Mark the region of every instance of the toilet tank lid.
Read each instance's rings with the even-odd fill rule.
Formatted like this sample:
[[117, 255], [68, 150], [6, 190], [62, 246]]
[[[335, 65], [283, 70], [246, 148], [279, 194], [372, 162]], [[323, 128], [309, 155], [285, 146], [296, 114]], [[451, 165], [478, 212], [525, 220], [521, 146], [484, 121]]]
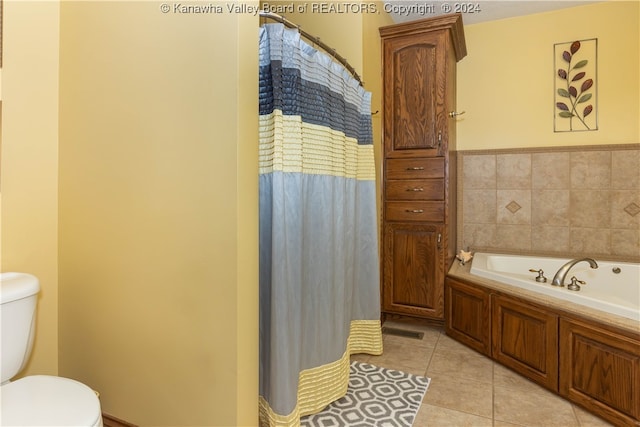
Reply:
[[0, 273], [0, 304], [3, 304], [31, 296], [38, 293], [40, 288], [38, 279], [34, 276], [27, 273], [8, 272], [4, 273]]

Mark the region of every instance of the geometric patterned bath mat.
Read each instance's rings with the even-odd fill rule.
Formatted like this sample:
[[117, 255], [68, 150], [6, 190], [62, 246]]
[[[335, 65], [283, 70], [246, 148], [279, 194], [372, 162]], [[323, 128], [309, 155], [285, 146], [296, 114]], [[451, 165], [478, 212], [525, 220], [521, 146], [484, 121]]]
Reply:
[[301, 427], [411, 427], [421, 404], [430, 382], [429, 378], [418, 376], [395, 370], [377, 367], [369, 364], [353, 361], [350, 366], [350, 376], [347, 394], [342, 398], [332, 403], [320, 413], [307, 416], [301, 418]]

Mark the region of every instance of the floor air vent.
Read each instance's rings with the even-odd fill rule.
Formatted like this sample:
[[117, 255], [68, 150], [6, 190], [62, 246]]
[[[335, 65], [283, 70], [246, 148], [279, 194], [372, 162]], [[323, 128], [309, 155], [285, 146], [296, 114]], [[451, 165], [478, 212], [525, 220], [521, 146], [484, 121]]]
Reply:
[[388, 327], [382, 327], [382, 333], [385, 334], [406, 337], [421, 340], [425, 334], [422, 332], [413, 331], [401, 329]]

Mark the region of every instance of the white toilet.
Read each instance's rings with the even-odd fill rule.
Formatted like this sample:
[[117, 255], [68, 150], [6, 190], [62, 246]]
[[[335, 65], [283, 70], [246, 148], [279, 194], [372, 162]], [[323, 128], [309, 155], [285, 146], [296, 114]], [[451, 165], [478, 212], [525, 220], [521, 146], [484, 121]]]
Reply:
[[103, 427], [99, 398], [92, 389], [81, 383], [71, 379], [53, 376], [39, 375], [28, 376], [12, 382], [8, 381], [23, 369], [30, 355], [34, 337], [37, 295], [39, 291], [39, 282], [36, 277], [23, 273], [0, 273], [0, 374], [1, 378], [0, 391], [0, 426], [72, 426]]

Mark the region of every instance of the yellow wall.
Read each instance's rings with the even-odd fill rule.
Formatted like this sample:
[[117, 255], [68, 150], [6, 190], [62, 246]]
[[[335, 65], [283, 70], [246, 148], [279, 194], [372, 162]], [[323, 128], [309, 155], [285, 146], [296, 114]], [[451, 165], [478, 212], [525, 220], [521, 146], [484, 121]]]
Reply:
[[197, 425], [208, 426], [255, 425], [257, 421], [258, 344], [257, 303], [257, 17], [225, 13], [217, 15], [162, 13], [158, 2], [62, 2], [60, 17], [60, 76], [59, 225], [60, 271], [59, 374], [76, 378], [100, 391], [104, 412], [140, 425]]
[[363, 54], [364, 58], [363, 73], [363, 80], [365, 84], [365, 88], [372, 93], [371, 109], [372, 113], [372, 124], [374, 144], [377, 175], [378, 214], [380, 219], [382, 206], [381, 198], [382, 180], [382, 160], [383, 156], [382, 141], [383, 110], [382, 103], [383, 84], [382, 79], [382, 62], [381, 41], [378, 30], [380, 27], [390, 25], [394, 23], [389, 14], [383, 11], [383, 6], [382, 2], [375, 2], [377, 9], [382, 13], [369, 13], [363, 15]]
[[59, 3], [55, 1], [29, 2], [5, 1], [3, 7], [2, 134], [1, 178], [2, 206], [0, 219], [2, 230], [0, 249], [2, 271], [22, 271], [32, 273], [40, 279], [41, 289], [38, 302], [37, 335], [30, 363], [22, 374], [56, 374], [58, 370], [58, 261], [57, 252], [58, 190], [57, 186], [58, 112], [58, 64]]
[[[639, 1], [609, 1], [551, 12], [466, 26], [465, 33], [469, 55], [458, 64], [457, 101], [458, 108], [467, 112], [458, 122], [458, 150], [636, 143], [640, 141], [639, 126], [640, 61], [639, 32]], [[555, 113], [553, 44], [591, 38], [598, 38], [598, 73], [597, 78], [599, 130], [587, 132], [568, 132], [554, 133], [552, 117]]]
[[[26, 270], [39, 276], [43, 287], [38, 314], [38, 336], [28, 373], [67, 374], [101, 391], [104, 411], [140, 425], [252, 425], [257, 421], [257, 86], [257, 18], [239, 14], [161, 14], [157, 2], [45, 2], [5, 2], [2, 134], [2, 270]], [[638, 2], [609, 2], [544, 14], [465, 27], [469, 55], [458, 64], [458, 106], [468, 112], [458, 124], [458, 149], [639, 142]], [[553, 43], [592, 37], [599, 38], [599, 131], [553, 134]], [[380, 57], [378, 27], [391, 23], [387, 15], [311, 14], [292, 18], [333, 46], [358, 70], [373, 96], [372, 111], [381, 109]], [[374, 137], [379, 151], [381, 131], [374, 115]]]
[[[335, 11], [348, 9], [317, 9], [321, 6], [336, 6], [341, 2], [321, 2], [277, 0], [275, 1], [260, 1], [264, 10], [277, 12], [282, 11], [280, 14], [312, 35], [320, 38], [323, 42], [336, 49], [337, 53], [346, 58], [359, 75], [363, 75], [363, 13], [339, 13]], [[272, 23], [276, 21], [267, 20], [263, 22]], [[351, 5], [356, 2], [347, 2]]]

